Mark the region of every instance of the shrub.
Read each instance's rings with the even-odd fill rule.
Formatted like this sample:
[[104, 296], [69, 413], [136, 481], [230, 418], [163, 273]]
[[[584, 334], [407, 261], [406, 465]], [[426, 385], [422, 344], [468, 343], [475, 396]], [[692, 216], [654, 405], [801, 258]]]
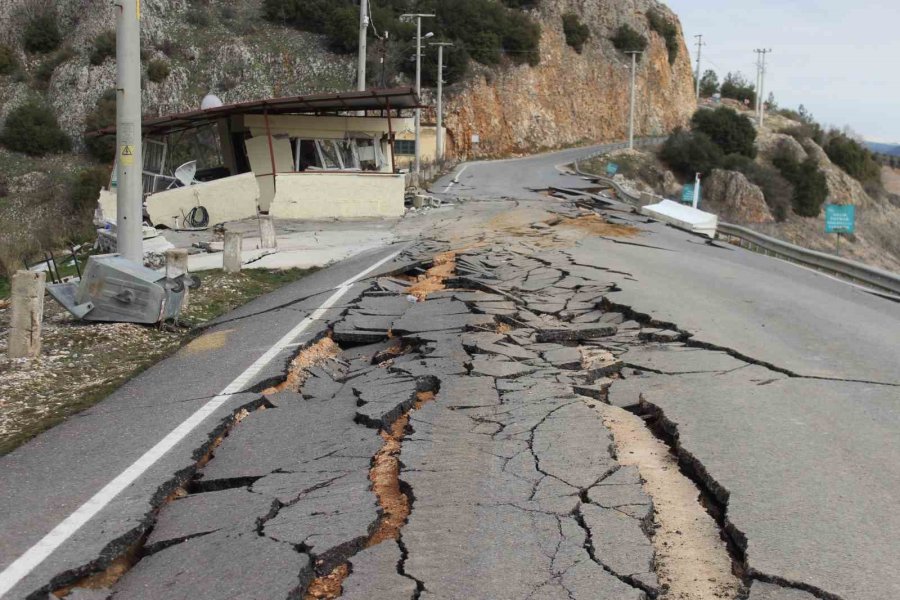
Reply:
[[709, 173], [714, 169], [720, 166], [724, 157], [721, 149], [705, 134], [701, 132], [688, 132], [681, 130], [676, 130], [664, 143], [660, 152], [660, 159], [664, 162], [675, 172], [683, 177], [693, 178], [696, 173]]
[[680, 42], [678, 28], [664, 15], [658, 9], [652, 9], [647, 12], [647, 17], [650, 28], [664, 38], [667, 47], [669, 63], [673, 65], [677, 58], [679, 50]]
[[9, 46], [4, 44], [0, 44], [0, 75], [10, 75], [18, 71], [19, 66], [19, 62], [13, 49]]
[[155, 83], [160, 83], [167, 79], [171, 71], [169, 65], [165, 60], [151, 60], [147, 66], [147, 75], [149, 80]]
[[49, 10], [34, 16], [25, 24], [22, 41], [24, 47], [28, 52], [35, 53], [48, 53], [54, 51], [61, 45], [62, 37], [58, 25], [55, 13]]
[[325, 31], [329, 40], [329, 45], [335, 52], [344, 54], [356, 52], [358, 48], [359, 30], [359, 11], [351, 6], [336, 7], [328, 16]]
[[72, 213], [79, 216], [90, 215], [96, 205], [100, 190], [109, 183], [110, 176], [108, 168], [92, 167], [80, 171], [74, 178], [69, 187], [68, 197]]
[[40, 64], [35, 72], [34, 78], [34, 87], [39, 90], [46, 90], [48, 87], [53, 75], [58, 67], [75, 56], [75, 52], [70, 47], [66, 46]]
[[724, 154], [739, 154], [752, 158], [756, 156], [755, 142], [756, 138], [756, 131], [749, 118], [725, 107], [720, 107], [714, 110], [702, 109], [693, 114], [692, 125], [694, 130], [704, 133], [719, 146]]
[[582, 23], [578, 15], [574, 13], [567, 13], [562, 16], [563, 28], [564, 33], [567, 44], [580, 54], [583, 50], [584, 44], [590, 37], [590, 30], [586, 24]]
[[855, 140], [841, 133], [832, 130], [829, 135], [829, 139], [823, 148], [831, 161], [860, 182], [866, 184], [873, 182], [880, 182], [881, 176], [880, 166], [874, 158], [871, 152]]
[[611, 38], [612, 42], [616, 49], [625, 52], [641, 52], [645, 50], [648, 43], [645, 37], [627, 24], [623, 24], [618, 29], [615, 35]]
[[781, 130], [779, 133], [791, 136], [801, 144], [808, 140], [812, 140], [819, 145], [824, 145], [825, 137], [825, 133], [818, 123], [804, 123], [799, 125]]
[[[452, 84], [462, 79], [468, 69], [469, 56], [465, 49], [460, 46], [444, 47], [444, 80], [446, 84]], [[437, 72], [438, 52], [436, 47], [431, 46], [423, 48], [422, 79], [423, 86], [434, 87], [437, 83]], [[411, 78], [415, 76], [415, 63], [407, 60], [402, 66], [402, 71]], [[376, 68], [373, 73], [378, 73]]]
[[721, 168], [743, 173], [750, 182], [760, 187], [767, 205], [776, 220], [780, 222], [785, 220], [790, 212], [795, 188], [774, 168], [766, 165], [760, 165], [744, 155], [736, 154], [730, 154], [724, 158]]
[[[109, 89], [99, 99], [93, 111], [87, 114], [85, 121], [86, 132], [92, 132], [116, 124], [116, 109], [117, 95], [115, 89]], [[115, 140], [113, 136], [96, 137], [92, 136], [84, 136], [84, 142], [89, 154], [100, 162], [111, 163], [115, 155]]]
[[100, 65], [108, 58], [116, 56], [116, 32], [111, 30], [102, 33], [95, 39], [93, 47], [89, 57], [89, 60], [92, 65]]
[[209, 11], [205, 7], [197, 5], [199, 6], [194, 6], [189, 9], [186, 14], [185, 19], [187, 23], [196, 27], [203, 28], [208, 27], [211, 22]]
[[811, 157], [800, 163], [787, 152], [778, 152], [773, 159], [773, 164], [794, 187], [792, 202], [793, 209], [796, 214], [806, 217], [816, 217], [820, 214], [821, 208], [828, 195], [827, 181], [824, 174], [820, 171], [817, 162]]
[[6, 119], [3, 131], [0, 135], [0, 142], [10, 150], [36, 156], [42, 156], [48, 154], [65, 152], [71, 150], [71, 139], [61, 130], [56, 117], [51, 108], [45, 104], [36, 100], [31, 100], [11, 111]]
[[719, 92], [720, 85], [717, 74], [712, 70], [707, 70], [700, 79], [700, 91], [701, 97], [707, 98], [712, 96]]
[[741, 73], [733, 73], [729, 72], [726, 76], [721, 86], [720, 91], [722, 97], [736, 100], [740, 102], [746, 102], [750, 104], [755, 104], [756, 98], [756, 93], [755, 86], [749, 83]]

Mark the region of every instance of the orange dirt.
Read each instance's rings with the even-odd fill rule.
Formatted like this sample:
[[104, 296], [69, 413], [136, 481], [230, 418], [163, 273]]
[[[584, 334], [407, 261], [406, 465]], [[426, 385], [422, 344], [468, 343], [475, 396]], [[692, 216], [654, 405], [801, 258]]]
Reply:
[[425, 274], [419, 277], [417, 281], [407, 288], [406, 292], [421, 301], [425, 299], [431, 293], [445, 289], [445, 281], [454, 273], [456, 266], [455, 260], [456, 256], [456, 251], [450, 251], [436, 255], [434, 259], [433, 266], [427, 270]]
[[336, 358], [342, 350], [330, 337], [324, 337], [316, 343], [300, 352], [291, 362], [286, 379], [281, 383], [263, 390], [263, 395], [278, 393], [286, 390], [299, 391], [300, 387], [307, 378], [309, 368], [322, 363], [331, 358]]
[[88, 576], [68, 586], [53, 591], [51, 595], [61, 599], [70, 595], [77, 589], [103, 589], [112, 587], [120, 579], [138, 562], [140, 551], [146, 538], [142, 538], [121, 556], [116, 559], [103, 571]]
[[640, 230], [634, 227], [626, 225], [613, 224], [609, 223], [597, 214], [592, 214], [580, 217], [563, 219], [559, 226], [563, 228], [574, 229], [597, 235], [628, 238], [635, 237], [640, 234]]
[[335, 568], [332, 572], [327, 575], [314, 579], [309, 586], [303, 600], [333, 600], [340, 597], [343, 591], [342, 586], [343, 582], [349, 574], [349, 565], [345, 563]]

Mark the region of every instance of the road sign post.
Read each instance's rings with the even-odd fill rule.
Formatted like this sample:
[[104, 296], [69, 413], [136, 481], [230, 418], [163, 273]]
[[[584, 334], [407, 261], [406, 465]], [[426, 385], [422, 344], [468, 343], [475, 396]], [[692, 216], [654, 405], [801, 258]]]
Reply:
[[608, 163], [606, 167], [606, 172], [609, 177], [611, 177], [617, 174], [619, 167], [617, 163]]
[[855, 231], [855, 205], [839, 205], [829, 204], [825, 206], [825, 233], [833, 233], [837, 234], [836, 247], [836, 254], [840, 257], [840, 240], [842, 234], [853, 234]]

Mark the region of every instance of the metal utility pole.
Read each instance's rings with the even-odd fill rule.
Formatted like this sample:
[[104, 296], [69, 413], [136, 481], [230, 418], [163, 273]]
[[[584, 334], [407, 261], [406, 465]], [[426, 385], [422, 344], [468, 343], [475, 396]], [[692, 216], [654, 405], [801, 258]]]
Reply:
[[367, 35], [369, 23], [368, 8], [368, 0], [360, 0], [360, 17], [358, 61], [358, 84], [357, 89], [360, 91], [366, 91], [367, 46]]
[[634, 129], [635, 107], [636, 70], [636, 56], [643, 53], [639, 51], [629, 51], [625, 53], [632, 55], [631, 56], [632, 61], [631, 74], [630, 114], [629, 123], [629, 149], [634, 149]]
[[443, 42], [439, 42], [430, 44], [438, 47], [438, 67], [437, 90], [437, 120], [436, 143], [436, 156], [437, 160], [443, 159], [444, 155], [443, 113], [442, 99], [443, 91], [443, 72], [444, 74], [443, 55], [444, 47], [453, 46], [453, 43]]
[[[416, 41], [417, 45], [416, 56], [416, 95], [421, 98], [421, 69], [422, 47], [422, 28], [421, 26], [422, 18], [434, 18], [435, 14], [405, 14], [400, 17], [403, 20], [410, 20], [415, 18], [417, 22], [417, 32]], [[415, 108], [415, 173], [418, 175], [421, 171], [421, 150], [420, 146], [421, 124], [421, 108]], [[430, 37], [434, 34], [430, 33], [425, 36]]]
[[701, 65], [701, 59], [702, 47], [705, 45], [702, 40], [703, 36], [702, 34], [694, 36], [698, 39], [697, 42], [697, 57], [696, 80], [696, 95], [698, 102], [700, 99], [700, 95]]
[[143, 193], [142, 170], [141, 107], [140, 14], [140, 0], [116, 0], [117, 20], [117, 124], [116, 132], [117, 178], [117, 250], [125, 258], [142, 265], [143, 259], [142, 226], [142, 197]]

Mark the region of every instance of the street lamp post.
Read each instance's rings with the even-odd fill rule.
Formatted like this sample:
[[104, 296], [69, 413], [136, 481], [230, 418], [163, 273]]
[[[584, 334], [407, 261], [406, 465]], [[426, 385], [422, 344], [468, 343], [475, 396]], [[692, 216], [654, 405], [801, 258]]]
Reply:
[[[416, 42], [417, 46], [416, 57], [416, 95], [421, 98], [421, 82], [422, 32], [422, 18], [434, 18], [435, 14], [405, 14], [400, 17], [402, 21], [416, 19], [417, 25], [417, 31]], [[421, 164], [421, 150], [420, 146], [421, 124], [421, 109], [417, 107], [415, 110], [415, 172], [417, 176], [420, 174]], [[424, 38], [432, 37], [434, 34], [429, 32]]]

